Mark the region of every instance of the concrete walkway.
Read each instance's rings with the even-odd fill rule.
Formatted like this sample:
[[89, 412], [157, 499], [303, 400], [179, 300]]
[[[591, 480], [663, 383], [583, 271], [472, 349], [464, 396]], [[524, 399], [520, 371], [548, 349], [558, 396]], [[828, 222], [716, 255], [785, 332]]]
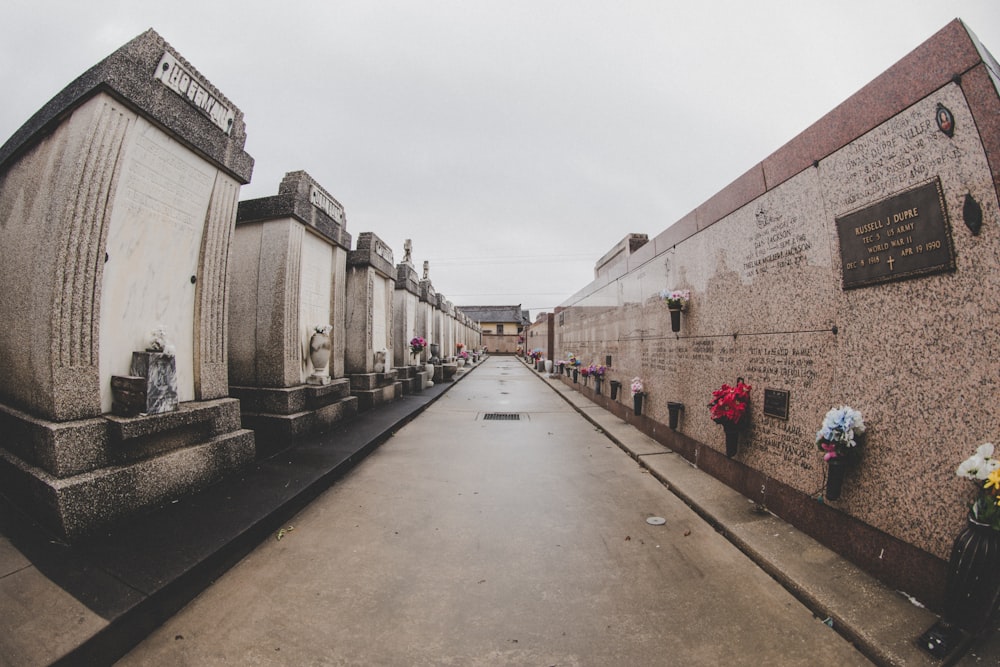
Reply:
[[[194, 497], [185, 498], [126, 526], [69, 547], [54, 540], [0, 499], [0, 665], [110, 665], [203, 591], [207, 591], [125, 659], [122, 664], [512, 664], [809, 664], [866, 664], [864, 659], [826, 626], [855, 643], [870, 660], [885, 665], [939, 665], [915, 645], [915, 638], [937, 619], [769, 514], [753, 513], [750, 502], [558, 381], [547, 379], [510, 357], [493, 357], [458, 378], [361, 416], [330, 433], [311, 438]], [[963, 666], [1000, 664], [1000, 632], [981, 637], [957, 663]], [[486, 412], [516, 413], [517, 421], [484, 421]], [[247, 554], [252, 554], [212, 587], [211, 583]], [[645, 523], [651, 514], [667, 520], [661, 527]]]
[[[589, 422], [533, 371], [512, 358], [490, 358], [283, 527], [285, 531], [268, 540], [122, 660], [120, 665], [335, 665], [862, 665], [871, 663], [605, 435], [631, 442], [632, 434]], [[770, 524], [769, 518], [750, 515], [743, 501], [741, 523]], [[663, 517], [664, 525], [649, 524], [650, 517]]]

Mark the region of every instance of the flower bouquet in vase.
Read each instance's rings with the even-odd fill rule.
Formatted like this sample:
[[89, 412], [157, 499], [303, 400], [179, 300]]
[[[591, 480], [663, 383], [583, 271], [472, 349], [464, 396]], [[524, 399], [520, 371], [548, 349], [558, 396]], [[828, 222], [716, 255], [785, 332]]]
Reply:
[[976, 634], [986, 627], [1000, 602], [1000, 463], [992, 443], [981, 444], [972, 456], [961, 463], [956, 472], [958, 476], [975, 482], [976, 494], [969, 508], [966, 527], [955, 540], [949, 562], [943, 621]]
[[636, 377], [631, 380], [630, 389], [633, 400], [634, 413], [636, 416], [640, 416], [642, 412], [643, 399], [645, 395], [643, 381], [638, 377]]
[[739, 433], [745, 425], [747, 416], [751, 386], [743, 382], [739, 377], [735, 386], [724, 384], [712, 394], [713, 400], [709, 405], [710, 413], [712, 420], [722, 425], [725, 432], [727, 457], [732, 457], [738, 452]]
[[663, 300], [667, 302], [671, 318], [671, 330], [674, 332], [680, 332], [680, 315], [685, 309], [690, 299], [690, 290], [674, 290], [669, 292], [665, 290], [660, 295]]
[[411, 339], [409, 343], [411, 353], [414, 357], [416, 359], [419, 355], [426, 347], [426, 340], [422, 337], [417, 336]]
[[816, 435], [816, 445], [824, 454], [824, 459], [828, 464], [828, 472], [825, 498], [829, 500], [839, 499], [847, 467], [853, 464], [858, 459], [866, 428], [861, 413], [848, 406], [842, 406], [830, 410], [825, 416], [820, 429]]

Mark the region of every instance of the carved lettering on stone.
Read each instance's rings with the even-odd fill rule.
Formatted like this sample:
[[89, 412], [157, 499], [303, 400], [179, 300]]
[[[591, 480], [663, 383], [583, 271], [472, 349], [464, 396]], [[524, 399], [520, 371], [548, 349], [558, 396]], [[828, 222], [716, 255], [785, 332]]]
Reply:
[[186, 100], [193, 106], [210, 118], [213, 123], [221, 129], [224, 133], [229, 134], [235, 119], [234, 111], [211, 93], [208, 87], [178, 62], [176, 58], [166, 51], [162, 57], [153, 76]]

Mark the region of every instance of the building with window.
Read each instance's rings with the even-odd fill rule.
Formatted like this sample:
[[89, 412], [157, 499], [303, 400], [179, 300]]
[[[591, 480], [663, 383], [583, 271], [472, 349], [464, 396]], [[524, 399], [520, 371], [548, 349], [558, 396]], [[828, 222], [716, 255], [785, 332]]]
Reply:
[[519, 346], [524, 347], [524, 330], [530, 324], [529, 311], [525, 310], [519, 305], [485, 306], [461, 306], [457, 308], [473, 321], [478, 323], [482, 331], [482, 343], [490, 352], [507, 353], [514, 354]]

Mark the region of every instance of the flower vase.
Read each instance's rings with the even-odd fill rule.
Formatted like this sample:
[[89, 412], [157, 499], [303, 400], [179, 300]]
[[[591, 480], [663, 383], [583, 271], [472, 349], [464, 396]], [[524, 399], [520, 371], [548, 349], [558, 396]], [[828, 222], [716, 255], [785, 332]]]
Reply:
[[736, 425], [728, 423], [723, 424], [725, 433], [726, 449], [726, 457], [731, 458], [737, 454], [740, 433], [740, 429]]
[[576, 368], [575, 370], [574, 368], [572, 378], [573, 376], [573, 383], [578, 383], [578, 378], [579, 372]]
[[621, 383], [617, 381], [610, 381], [611, 393], [611, 400], [616, 400], [621, 386]]
[[841, 494], [843, 483], [849, 463], [845, 460], [839, 457], [835, 457], [828, 461], [828, 470], [825, 496], [825, 499], [834, 501], [838, 500]]
[[950, 557], [943, 620], [975, 634], [985, 628], [1000, 600], [1000, 533], [987, 524], [977, 522], [970, 516], [966, 527], [955, 540]]
[[552, 360], [545, 360], [544, 364], [545, 370], [546, 373], [551, 374], [552, 370], [553, 364]]
[[681, 309], [678, 305], [677, 307], [669, 307], [671, 322], [671, 328], [672, 332], [680, 332], [681, 313]]
[[595, 391], [596, 395], [601, 395], [602, 393], [602, 379], [598, 377], [595, 377]]
[[461, 357], [457, 357], [457, 365], [459, 368], [464, 367], [465, 363], [465, 359]]
[[675, 430], [677, 429], [679, 418], [679, 413], [684, 407], [682, 403], [676, 402], [668, 402], [668, 412], [669, 418], [668, 425], [670, 429]]
[[633, 400], [634, 414], [639, 417], [642, 413], [642, 409], [643, 399], [644, 394], [640, 392], [633, 395]]
[[330, 335], [317, 332], [311, 336], [309, 344], [309, 356], [314, 370], [313, 374], [318, 377], [324, 377], [329, 376], [328, 367], [331, 351], [331, 344]]

